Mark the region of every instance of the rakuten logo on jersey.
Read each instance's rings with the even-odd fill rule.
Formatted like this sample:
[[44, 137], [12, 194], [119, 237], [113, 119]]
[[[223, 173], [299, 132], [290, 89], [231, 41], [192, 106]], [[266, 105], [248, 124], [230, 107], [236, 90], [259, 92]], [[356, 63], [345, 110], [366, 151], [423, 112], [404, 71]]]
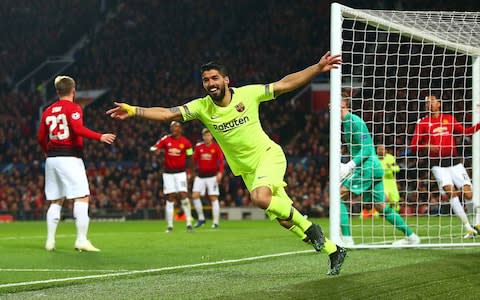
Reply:
[[236, 128], [248, 122], [249, 120], [248, 116], [244, 116], [244, 117], [238, 119], [234, 119], [228, 122], [226, 122], [218, 124], [213, 124], [213, 128], [218, 131], [223, 132], [227, 132]]

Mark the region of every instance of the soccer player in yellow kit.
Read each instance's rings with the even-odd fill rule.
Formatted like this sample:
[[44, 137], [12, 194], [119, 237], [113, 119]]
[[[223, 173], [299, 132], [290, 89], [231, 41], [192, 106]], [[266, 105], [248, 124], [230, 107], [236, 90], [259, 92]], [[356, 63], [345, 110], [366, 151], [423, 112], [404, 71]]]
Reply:
[[327, 253], [330, 259], [329, 275], [338, 275], [346, 255], [346, 250], [324, 237], [320, 226], [309, 221], [292, 206], [292, 201], [284, 190], [286, 184], [283, 180], [286, 169], [286, 159], [282, 148], [270, 139], [261, 126], [259, 115], [259, 103], [272, 100], [280, 95], [294, 90], [308, 83], [319, 74], [337, 67], [341, 62], [340, 55], [331, 56], [328, 51], [318, 63], [286, 76], [280, 80], [273, 83], [261, 85], [249, 85], [237, 88], [229, 87], [229, 76], [224, 66], [213, 62], [203, 65], [200, 70], [204, 89], [208, 93], [205, 97], [195, 99], [183, 105], [171, 108], [155, 107], [147, 108], [132, 106], [125, 103], [115, 103], [116, 107], [106, 112], [114, 118], [123, 119], [133, 116], [146, 119], [168, 122], [174, 120], [181, 121], [200, 120], [213, 135], [223, 151], [226, 159], [234, 175], [240, 175], [251, 194], [252, 204], [265, 210], [270, 219], [277, 219], [282, 226], [287, 228], [302, 240], [310, 242], [315, 250]]
[[391, 154], [387, 152], [384, 145], [377, 145], [377, 155], [382, 165], [384, 172], [383, 180], [384, 186], [385, 195], [390, 205], [396, 212], [400, 212], [400, 206], [399, 204], [400, 196], [397, 185], [396, 178], [396, 173], [400, 172], [400, 167], [396, 162], [396, 158]]

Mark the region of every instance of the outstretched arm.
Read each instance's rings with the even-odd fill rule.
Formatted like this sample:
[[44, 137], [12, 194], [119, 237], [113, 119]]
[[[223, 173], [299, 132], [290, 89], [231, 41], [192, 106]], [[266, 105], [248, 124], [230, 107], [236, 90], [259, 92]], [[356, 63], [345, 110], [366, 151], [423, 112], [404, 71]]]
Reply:
[[319, 62], [302, 70], [288, 75], [278, 81], [273, 83], [275, 96], [276, 97], [284, 93], [287, 93], [307, 84], [308, 83], [319, 74], [323, 72], [327, 72], [333, 69], [338, 68], [338, 65], [342, 62], [341, 58], [341, 54], [331, 56], [329, 51], [320, 59]]
[[132, 106], [126, 103], [113, 102], [117, 106], [105, 112], [113, 118], [123, 120], [129, 117], [135, 116], [141, 118], [152, 120], [161, 121], [183, 121], [183, 118], [179, 108], [177, 107], [166, 108], [160, 107], [148, 107], [150, 108], [136, 106]]
[[455, 133], [459, 133], [467, 135], [471, 135], [480, 130], [480, 123], [478, 123], [473, 126], [469, 127], [465, 127], [454, 118], [453, 119], [454, 131]]

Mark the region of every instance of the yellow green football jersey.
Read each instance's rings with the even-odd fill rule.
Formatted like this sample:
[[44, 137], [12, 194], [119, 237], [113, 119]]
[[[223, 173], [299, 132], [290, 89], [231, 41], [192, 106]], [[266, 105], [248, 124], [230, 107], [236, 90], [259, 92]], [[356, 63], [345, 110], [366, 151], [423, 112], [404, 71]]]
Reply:
[[397, 173], [400, 171], [400, 167], [396, 164], [396, 159], [392, 154], [386, 153], [384, 156], [384, 158], [380, 160], [382, 164], [382, 166], [384, 170], [384, 179], [395, 179], [396, 177], [395, 173]]
[[231, 88], [232, 94], [232, 99], [229, 105], [224, 107], [216, 105], [209, 95], [202, 98], [195, 99], [179, 107], [184, 121], [188, 121], [196, 119], [202, 122], [210, 131], [220, 146], [233, 173], [236, 175], [253, 172], [256, 168], [261, 155], [264, 152], [275, 143], [269, 138], [262, 128], [259, 117], [259, 106], [261, 102], [268, 101], [274, 99], [273, 83], [265, 85], [249, 85], [238, 88]]

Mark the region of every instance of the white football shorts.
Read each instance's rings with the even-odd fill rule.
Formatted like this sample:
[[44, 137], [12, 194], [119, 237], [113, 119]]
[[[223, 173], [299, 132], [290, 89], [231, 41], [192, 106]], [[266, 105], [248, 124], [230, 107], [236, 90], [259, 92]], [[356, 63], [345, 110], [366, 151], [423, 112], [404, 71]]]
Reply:
[[90, 195], [90, 192], [84, 164], [82, 158], [72, 157], [66, 157], [60, 156], [58, 157], [47, 157], [45, 165], [45, 194], [47, 200], [56, 200], [64, 198], [69, 199], [74, 199]]
[[447, 185], [454, 185], [458, 189], [462, 188], [465, 185], [472, 185], [471, 180], [463, 164], [461, 163], [454, 166], [444, 167], [436, 166], [432, 167], [432, 172], [436, 180], [440, 190], [441, 194], [444, 194], [443, 187]]
[[203, 196], [207, 193], [210, 196], [218, 196], [219, 194], [219, 189], [218, 184], [216, 178], [216, 176], [208, 177], [203, 178], [196, 176], [194, 180], [194, 182], [192, 192], [199, 192], [201, 196]]
[[186, 172], [181, 172], [179, 173], [163, 173], [163, 190], [164, 194], [168, 194], [182, 192], [186, 192], [188, 191], [187, 182], [187, 177]]

